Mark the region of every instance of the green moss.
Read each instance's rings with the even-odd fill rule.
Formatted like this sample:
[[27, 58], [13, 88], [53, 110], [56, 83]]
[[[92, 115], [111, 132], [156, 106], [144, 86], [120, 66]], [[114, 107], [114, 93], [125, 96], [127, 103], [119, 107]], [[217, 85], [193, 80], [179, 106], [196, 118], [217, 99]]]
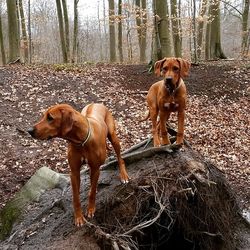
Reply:
[[16, 206], [14, 202], [11, 202], [8, 204], [1, 210], [0, 215], [0, 240], [4, 240], [10, 233], [13, 225], [21, 214], [21, 210]]

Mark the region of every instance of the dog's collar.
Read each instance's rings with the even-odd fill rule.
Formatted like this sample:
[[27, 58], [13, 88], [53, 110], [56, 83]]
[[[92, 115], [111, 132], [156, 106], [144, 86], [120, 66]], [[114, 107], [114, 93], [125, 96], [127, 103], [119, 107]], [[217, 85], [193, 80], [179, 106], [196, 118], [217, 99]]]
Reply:
[[86, 138], [85, 137], [84, 141], [79, 145], [83, 147], [88, 141], [91, 135], [91, 133], [90, 124], [88, 118], [86, 117], [88, 124], [88, 130]]

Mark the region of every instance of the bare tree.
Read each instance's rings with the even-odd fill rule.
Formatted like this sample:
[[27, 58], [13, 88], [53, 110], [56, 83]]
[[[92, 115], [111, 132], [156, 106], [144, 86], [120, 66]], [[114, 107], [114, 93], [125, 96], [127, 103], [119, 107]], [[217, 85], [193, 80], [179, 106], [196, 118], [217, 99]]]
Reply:
[[146, 0], [137, 0], [135, 1], [136, 7], [136, 19], [138, 38], [139, 42], [140, 56], [140, 62], [145, 62], [146, 60], [146, 44], [147, 26], [147, 15], [146, 8], [147, 10]]
[[24, 13], [23, 9], [23, 5], [22, 0], [19, 0], [18, 3], [19, 10], [20, 14], [21, 28], [21, 53], [22, 51], [24, 55], [23, 57], [25, 58], [20, 58], [25, 62], [29, 61], [28, 60], [28, 41], [26, 27]]
[[17, 15], [16, 0], [6, 0], [7, 6], [8, 22], [8, 26], [9, 46], [9, 62], [13, 62], [17, 60], [20, 56], [19, 45], [18, 23], [17, 19]]
[[179, 14], [178, 16], [177, 0], [171, 0], [171, 12], [172, 28], [173, 40], [173, 44], [174, 52], [176, 57], [181, 57], [182, 55], [181, 50], [182, 46], [181, 35], [181, 31], [180, 22], [178, 21], [180, 18]]
[[77, 51], [78, 35], [78, 4], [79, 0], [74, 0], [74, 20], [73, 37], [73, 43], [72, 58], [72, 62], [75, 63], [77, 62]]
[[193, 37], [193, 46], [194, 44], [193, 48], [194, 46], [193, 55], [194, 61], [196, 64], [197, 60], [197, 45], [196, 30], [196, 0], [193, 0], [193, 14], [192, 23], [192, 27], [193, 33], [192, 31]]
[[249, 9], [250, 4], [249, 3], [250, 1], [248, 0], [244, 0], [244, 4], [242, 16], [242, 37], [241, 52], [243, 57], [247, 56], [249, 49], [250, 32], [250, 28], [248, 27]]
[[119, 0], [118, 3], [118, 14], [119, 18], [118, 27], [118, 46], [119, 56], [120, 62], [123, 62], [123, 51], [122, 34], [122, 0]]
[[[99, 40], [102, 41], [103, 39], [102, 30], [100, 16], [100, 1], [98, 0], [97, 16], [98, 18], [98, 24]], [[100, 42], [100, 59], [102, 62], [104, 58], [103, 53], [103, 44], [104, 43]]]
[[2, 22], [2, 19], [1, 14], [3, 13], [0, 13], [0, 40], [1, 54], [2, 64], [4, 65], [6, 64], [6, 60], [5, 49], [3, 38]]
[[110, 60], [111, 62], [115, 62], [116, 60], [116, 48], [115, 31], [115, 24], [114, 26], [115, 20], [114, 2], [114, 0], [109, 0], [109, 27], [110, 49]]
[[132, 39], [131, 30], [132, 30], [131, 23], [131, 14], [129, 10], [125, 9], [124, 12], [125, 10], [126, 19], [125, 17], [126, 23], [126, 34], [127, 50], [127, 56], [129, 61], [132, 61], [133, 57], [132, 43]]
[[57, 9], [58, 19], [60, 35], [61, 42], [61, 46], [63, 58], [63, 62], [66, 63], [68, 62], [67, 47], [66, 48], [65, 35], [64, 26], [62, 10], [61, 2], [60, 0], [56, 0]]
[[158, 59], [160, 59], [164, 57], [169, 57], [172, 55], [171, 48], [171, 39], [169, 29], [169, 21], [168, 4], [166, 0], [154, 0], [155, 12], [156, 19], [155, 26], [155, 31], [156, 33], [155, 38], [159, 40], [155, 43], [159, 46], [157, 49], [157, 55]]
[[210, 2], [208, 14], [209, 14], [209, 18], [207, 28], [206, 41], [207, 39], [206, 50], [206, 59], [215, 59], [219, 58], [221, 59], [225, 59], [226, 57], [223, 52], [221, 44], [220, 22], [220, 0], [211, 0]]
[[30, 0], [28, 0], [28, 27], [29, 43], [29, 56], [28, 61], [30, 65], [32, 61], [32, 48], [31, 44], [32, 40], [31, 35], [31, 5]]
[[67, 62], [70, 57], [70, 47], [69, 30], [69, 26], [68, 13], [66, 0], [62, 0], [63, 14], [63, 18], [65, 30], [64, 29], [65, 37], [65, 42], [67, 54]]
[[200, 60], [201, 58], [202, 47], [203, 41], [204, 29], [204, 25], [205, 19], [204, 21], [204, 16], [207, 10], [207, 0], [202, 0], [200, 5], [199, 14], [197, 30], [196, 35], [197, 33], [197, 59]]

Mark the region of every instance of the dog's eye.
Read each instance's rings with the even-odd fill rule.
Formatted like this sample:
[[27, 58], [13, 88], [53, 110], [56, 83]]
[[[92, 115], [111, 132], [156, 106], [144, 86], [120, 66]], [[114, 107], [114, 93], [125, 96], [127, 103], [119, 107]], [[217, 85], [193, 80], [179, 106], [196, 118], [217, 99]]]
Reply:
[[176, 66], [174, 66], [173, 69], [174, 71], [178, 71], [180, 69]]
[[167, 72], [168, 68], [167, 67], [163, 67], [165, 68], [162, 68], [162, 72]]
[[52, 115], [48, 113], [47, 116], [47, 121], [49, 122], [51, 122], [55, 119], [51, 116]]

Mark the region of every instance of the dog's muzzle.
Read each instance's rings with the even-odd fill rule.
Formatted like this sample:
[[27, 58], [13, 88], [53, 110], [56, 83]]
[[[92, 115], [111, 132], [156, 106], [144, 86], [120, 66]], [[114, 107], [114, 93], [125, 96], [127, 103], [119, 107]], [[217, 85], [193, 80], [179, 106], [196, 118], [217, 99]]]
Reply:
[[35, 128], [30, 128], [26, 131], [33, 137], [35, 136]]
[[171, 76], [167, 76], [164, 80], [164, 83], [166, 88], [170, 94], [171, 95], [172, 95], [175, 89], [175, 85], [174, 85], [172, 80], [173, 80]]

